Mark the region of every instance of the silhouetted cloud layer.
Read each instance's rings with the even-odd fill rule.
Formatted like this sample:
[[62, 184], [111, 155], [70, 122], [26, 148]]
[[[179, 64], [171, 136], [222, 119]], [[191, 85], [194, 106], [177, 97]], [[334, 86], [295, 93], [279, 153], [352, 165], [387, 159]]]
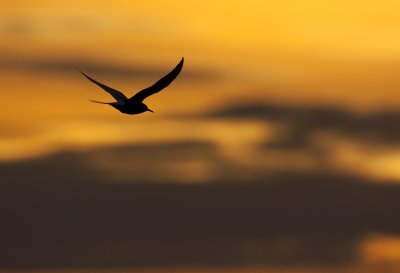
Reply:
[[374, 184], [367, 180], [350, 176], [331, 173], [277, 172], [265, 172], [256, 179], [234, 183], [228, 180], [215, 180], [200, 184], [176, 184], [169, 178], [166, 183], [159, 177], [158, 183], [141, 183], [141, 178], [132, 176], [131, 183], [118, 183], [88, 163], [96, 158], [108, 155], [112, 161], [119, 157], [138, 165], [140, 156], [153, 172], [157, 170], [158, 161], [176, 160], [173, 156], [188, 160], [203, 158], [212, 162], [219, 162], [214, 146], [207, 143], [197, 142], [180, 142], [108, 148], [85, 152], [67, 152], [53, 155], [37, 160], [0, 164], [0, 212], [2, 224], [0, 228], [0, 268], [29, 268], [91, 266], [98, 267], [111, 266], [222, 265], [262, 265], [337, 264], [350, 263], [357, 260], [359, 243], [368, 232], [388, 233], [400, 235], [400, 221], [396, 214], [400, 207], [400, 185]]
[[295, 105], [282, 105], [253, 102], [230, 105], [226, 107], [204, 115], [204, 117], [211, 118], [234, 119], [243, 119], [278, 122], [287, 125], [288, 131], [287, 138], [285, 143], [276, 143], [276, 145], [289, 146], [303, 145], [312, 134], [319, 131], [326, 131], [348, 137], [368, 142], [370, 144], [400, 144], [400, 127], [398, 126], [400, 119], [400, 112], [386, 111], [381, 111], [364, 114], [357, 113], [349, 110], [339, 108], [319, 106]]
[[[209, 142], [191, 141], [178, 141], [174, 142], [145, 143], [108, 147], [85, 151], [64, 151], [41, 158], [0, 165], [0, 172], [6, 181], [17, 183], [31, 177], [38, 181], [83, 180], [96, 181], [100, 178], [107, 182], [127, 182], [131, 183], [154, 182], [206, 182], [210, 179], [207, 173], [212, 172], [214, 168], [222, 173], [225, 162], [219, 154], [215, 145]], [[69, 176], [63, 176], [66, 172]]]
[[[298, 171], [287, 166], [282, 169], [269, 168], [268, 163], [243, 165], [222, 154], [217, 143], [203, 141], [176, 141], [156, 143], [142, 143], [80, 151], [67, 151], [36, 159], [0, 164], [0, 212], [2, 223], [0, 230], [0, 268], [58, 268], [88, 266], [104, 267], [188, 265], [199, 266], [242, 265], [338, 265], [357, 262], [360, 242], [370, 233], [400, 235], [400, 220], [395, 216], [400, 207], [400, 185], [371, 180], [339, 172], [328, 164], [319, 169]], [[286, 151], [302, 149], [313, 154], [312, 136], [321, 130], [378, 145], [398, 145], [396, 135], [400, 133], [395, 125], [400, 113], [378, 112], [363, 115], [340, 109], [300, 106], [278, 106], [262, 104], [243, 104], [226, 108], [205, 116], [214, 119], [243, 119], [284, 125], [288, 132], [284, 137], [261, 144], [263, 157], [271, 150]], [[325, 155], [314, 155], [323, 159]]]

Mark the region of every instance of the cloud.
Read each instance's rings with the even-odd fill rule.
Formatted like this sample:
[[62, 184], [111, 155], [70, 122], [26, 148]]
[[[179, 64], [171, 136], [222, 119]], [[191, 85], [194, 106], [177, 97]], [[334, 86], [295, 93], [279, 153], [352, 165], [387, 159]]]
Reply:
[[[215, 145], [209, 142], [191, 141], [177, 141], [175, 142], [145, 143], [100, 148], [86, 151], [65, 151], [32, 160], [26, 160], [13, 163], [5, 163], [0, 167], [4, 180], [14, 184], [32, 177], [39, 181], [49, 181], [67, 179], [67, 181], [84, 179], [90, 181], [100, 179], [106, 182], [123, 182], [135, 183], [180, 181], [185, 182], [207, 182], [215, 165], [223, 166], [223, 160], [220, 156]], [[68, 173], [68, 176], [59, 176], [63, 173]]]
[[[64, 152], [39, 159], [0, 164], [0, 216], [2, 221], [0, 236], [0, 268], [58, 268], [88, 266], [103, 267], [186, 265], [213, 266], [220, 265], [295, 265], [340, 264], [356, 262], [358, 253], [358, 245], [367, 232], [389, 233], [400, 236], [400, 220], [391, 213], [400, 210], [398, 199], [400, 192], [400, 185], [374, 184], [368, 180], [344, 174], [288, 171], [282, 172], [266, 172], [241, 183], [222, 178], [199, 184], [183, 184], [159, 173], [157, 183], [150, 183], [143, 177], [132, 175], [130, 182], [118, 183], [101, 168], [94, 168], [92, 164], [96, 158], [110, 158], [110, 162], [128, 162], [131, 167], [139, 165], [137, 175], [141, 170], [148, 176], [161, 170], [158, 166], [170, 161], [181, 162], [202, 158], [222, 171], [227, 163], [220, 159], [214, 146], [207, 143], [190, 141], [185, 142], [133, 145], [79, 152]], [[231, 171], [236, 169], [236, 174], [241, 171], [231, 165]]]
[[371, 145], [400, 145], [400, 128], [398, 124], [400, 120], [400, 112], [388, 111], [381, 111], [364, 114], [357, 113], [349, 110], [331, 107], [299, 105], [294, 106], [288, 105], [281, 105], [253, 102], [231, 105], [219, 110], [203, 115], [203, 117], [215, 119], [240, 119], [257, 120], [265, 122], [277, 122], [285, 125], [287, 129], [286, 137], [271, 145], [286, 147], [305, 146], [312, 135], [318, 132], [329, 132], [337, 135], [344, 136], [369, 143]]
[[[0, 70], [34, 73], [61, 74], [76, 74], [77, 70], [73, 67], [78, 67], [93, 76], [107, 76], [123, 78], [130, 78], [134, 77], [141, 78], [149, 78], [157, 80], [161, 77], [166, 74], [177, 64], [171, 63], [170, 67], [157, 68], [153, 67], [143, 67], [107, 62], [103, 62], [86, 58], [74, 58], [66, 60], [62, 59], [52, 59], [47, 57], [39, 58], [21, 58], [8, 53], [8, 55], [1, 57]], [[190, 67], [186, 67], [183, 79], [189, 81], [213, 80], [219, 77], [215, 71], [209, 71], [194, 69]], [[178, 63], [180, 56], [178, 56], [175, 63]]]

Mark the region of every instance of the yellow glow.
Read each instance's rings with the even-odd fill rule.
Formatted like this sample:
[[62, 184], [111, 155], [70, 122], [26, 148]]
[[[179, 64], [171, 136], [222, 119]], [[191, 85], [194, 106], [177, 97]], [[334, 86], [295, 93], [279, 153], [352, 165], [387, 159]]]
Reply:
[[380, 180], [389, 180], [398, 181], [400, 178], [400, 171], [399, 167], [400, 161], [400, 149], [395, 150], [373, 149], [360, 146], [353, 143], [345, 146], [342, 141], [340, 145], [336, 146], [337, 150], [334, 152], [333, 161], [336, 166], [340, 169], [345, 170], [351, 173], [354, 172], [364, 176]]
[[[77, 120], [69, 121], [47, 122], [43, 124], [41, 132], [33, 135], [22, 136], [17, 138], [4, 138], [0, 144], [0, 160], [12, 160], [21, 159], [35, 155], [41, 155], [64, 148], [80, 149], [85, 148], [92, 148], [107, 145], [118, 145], [130, 143], [137, 143], [163, 141], [190, 140], [209, 141], [220, 143], [223, 152], [227, 157], [246, 151], [249, 147], [261, 141], [265, 130], [260, 124], [254, 123], [235, 123], [235, 125], [217, 122], [206, 122], [151, 120], [144, 120], [111, 122], [78, 121]], [[246, 154], [242, 154], [242, 159], [246, 159]]]
[[400, 264], [400, 237], [383, 236], [375, 235], [367, 239], [360, 247], [361, 255], [363, 261], [370, 264], [383, 263], [391, 263], [391, 264], [395, 263]]

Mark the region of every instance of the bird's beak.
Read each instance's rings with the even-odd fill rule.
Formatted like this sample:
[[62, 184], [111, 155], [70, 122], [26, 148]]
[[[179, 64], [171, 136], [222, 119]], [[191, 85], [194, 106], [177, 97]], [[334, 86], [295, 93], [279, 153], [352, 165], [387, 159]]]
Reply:
[[155, 112], [150, 109], [147, 110], [153, 113]]

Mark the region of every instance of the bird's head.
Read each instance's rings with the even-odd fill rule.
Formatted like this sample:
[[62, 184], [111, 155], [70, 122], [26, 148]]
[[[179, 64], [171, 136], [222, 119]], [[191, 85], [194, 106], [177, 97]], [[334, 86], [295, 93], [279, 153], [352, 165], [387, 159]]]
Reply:
[[145, 111], [148, 111], [153, 113], [155, 112], [151, 110], [151, 108], [150, 110], [146, 104], [145, 107]]

